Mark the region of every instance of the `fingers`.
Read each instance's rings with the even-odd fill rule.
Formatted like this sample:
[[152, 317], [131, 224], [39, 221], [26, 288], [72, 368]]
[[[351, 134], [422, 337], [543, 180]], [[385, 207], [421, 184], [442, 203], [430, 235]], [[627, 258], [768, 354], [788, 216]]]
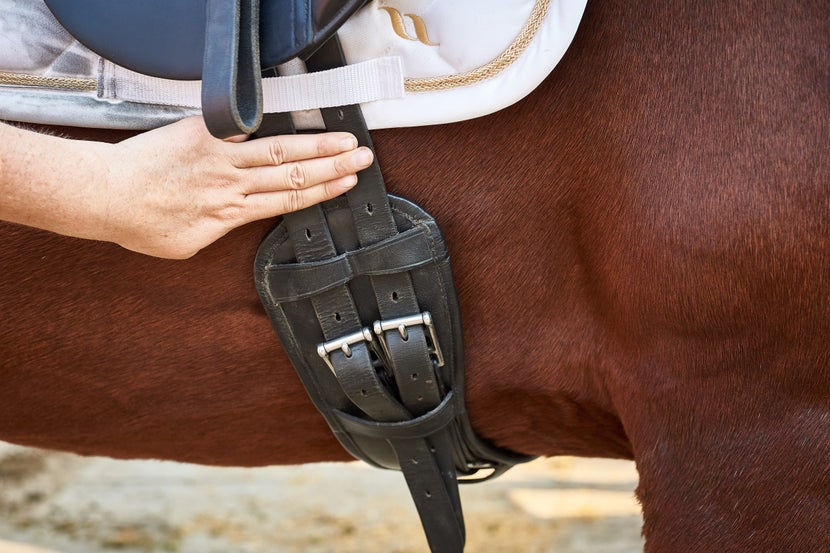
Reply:
[[285, 135], [260, 138], [240, 144], [232, 144], [228, 151], [233, 164], [239, 168], [249, 168], [265, 166], [278, 166], [284, 163], [331, 156], [357, 148], [357, 141], [351, 133], [337, 132], [331, 133], [292, 135]]
[[346, 192], [357, 183], [357, 175], [349, 175], [334, 180], [315, 185], [302, 189], [293, 189], [264, 193], [253, 194], [246, 197], [245, 202], [245, 208], [246, 222], [273, 217], [305, 208], [336, 197]]
[[352, 175], [368, 167], [373, 162], [373, 154], [368, 148], [362, 147], [355, 150], [328, 157], [309, 159], [301, 161], [285, 163], [279, 166], [258, 167], [245, 170], [245, 176], [240, 182], [244, 194], [268, 193], [283, 190], [297, 190], [307, 188], [322, 183], [334, 181], [341, 178]]
[[243, 223], [276, 216], [308, 207], [343, 194], [357, 183], [356, 173], [370, 166], [374, 159], [372, 151], [365, 147], [358, 147], [356, 138], [348, 133], [325, 133], [313, 135], [289, 135], [261, 138], [242, 143], [227, 144], [227, 153], [237, 172], [233, 189], [236, 193], [244, 195], [243, 208], [239, 213], [239, 223]]

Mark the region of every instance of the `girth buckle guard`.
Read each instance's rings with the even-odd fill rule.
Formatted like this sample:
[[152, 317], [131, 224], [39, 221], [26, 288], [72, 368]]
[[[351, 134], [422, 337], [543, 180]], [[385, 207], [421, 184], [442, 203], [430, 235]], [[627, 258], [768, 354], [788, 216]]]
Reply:
[[[527, 457], [500, 450], [479, 439], [472, 430], [465, 408], [461, 322], [447, 247], [434, 219], [414, 203], [387, 194], [377, 161], [359, 175], [359, 183], [343, 197], [287, 215], [260, 245], [255, 264], [255, 284], [268, 315], [309, 395], [343, 446], [354, 456], [375, 466], [403, 471], [433, 553], [462, 552], [465, 540], [464, 522], [458, 490], [458, 476], [473, 476], [469, 481], [479, 481], [496, 476]], [[358, 105], [321, 109], [327, 131], [351, 131], [362, 145], [371, 147], [371, 140]], [[309, 71], [327, 70], [345, 63], [337, 38], [332, 38], [306, 61]], [[258, 135], [293, 132], [289, 114], [268, 114]], [[480, 470], [486, 470], [485, 478], [473, 477]]]

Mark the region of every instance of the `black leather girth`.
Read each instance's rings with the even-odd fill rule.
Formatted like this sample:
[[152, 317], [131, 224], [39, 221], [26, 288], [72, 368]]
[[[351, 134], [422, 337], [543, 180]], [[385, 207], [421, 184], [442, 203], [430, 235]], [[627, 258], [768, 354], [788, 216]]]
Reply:
[[[338, 439], [350, 453], [378, 467], [403, 471], [433, 553], [460, 553], [464, 548], [465, 532], [456, 474], [471, 475], [483, 467], [497, 473], [529, 458], [494, 448], [478, 439], [469, 424], [464, 405], [463, 351], [460, 317], [446, 244], [433, 218], [413, 203], [387, 194], [377, 160], [359, 175], [359, 183], [343, 197], [284, 216], [283, 221], [263, 242], [256, 257], [255, 278], [257, 289], [272, 323], [305, 388]], [[321, 109], [327, 130], [353, 132], [361, 145], [371, 147], [371, 140], [358, 105]], [[339, 43], [333, 38], [307, 61], [310, 72], [328, 69], [344, 64]], [[290, 117], [285, 114], [267, 114], [257, 135], [293, 133]]]

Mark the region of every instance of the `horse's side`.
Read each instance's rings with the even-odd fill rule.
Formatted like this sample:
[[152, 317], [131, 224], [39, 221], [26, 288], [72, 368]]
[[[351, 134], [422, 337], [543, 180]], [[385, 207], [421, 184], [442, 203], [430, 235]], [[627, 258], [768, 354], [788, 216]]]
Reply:
[[[470, 413], [478, 432], [500, 445], [526, 453], [630, 457], [638, 462], [648, 551], [820, 551], [830, 544], [830, 347], [830, 163], [825, 155], [830, 131], [830, 8], [818, 0], [791, 5], [769, 2], [591, 2], [579, 33], [566, 58], [538, 91], [517, 106], [484, 119], [439, 127], [373, 133], [390, 190], [415, 200], [438, 218], [451, 248], [464, 317]], [[18, 443], [121, 457], [157, 457], [212, 464], [248, 465], [345, 459], [343, 452], [309, 402], [275, 338], [252, 287], [251, 266], [256, 247], [273, 222], [265, 221], [239, 229], [188, 261], [160, 261], [108, 246], [0, 224], [0, 438]]]

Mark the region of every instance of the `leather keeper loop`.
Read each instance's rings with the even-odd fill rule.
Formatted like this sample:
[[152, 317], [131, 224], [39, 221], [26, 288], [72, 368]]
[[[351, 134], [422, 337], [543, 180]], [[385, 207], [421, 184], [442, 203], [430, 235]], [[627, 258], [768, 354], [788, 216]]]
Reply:
[[324, 261], [299, 263], [271, 264], [264, 268], [270, 295], [274, 302], [278, 303], [303, 300], [344, 284], [358, 276], [368, 276], [400, 273], [420, 267], [432, 262], [440, 261], [446, 257], [446, 250], [440, 250], [436, 258], [432, 236], [424, 225], [420, 225], [371, 246], [345, 253]]
[[453, 400], [454, 395], [451, 391], [437, 407], [426, 414], [408, 421], [396, 422], [376, 422], [359, 418], [339, 410], [333, 411], [347, 431], [372, 438], [397, 440], [402, 439], [409, 439], [426, 438], [442, 430], [453, 422], [457, 414]]

